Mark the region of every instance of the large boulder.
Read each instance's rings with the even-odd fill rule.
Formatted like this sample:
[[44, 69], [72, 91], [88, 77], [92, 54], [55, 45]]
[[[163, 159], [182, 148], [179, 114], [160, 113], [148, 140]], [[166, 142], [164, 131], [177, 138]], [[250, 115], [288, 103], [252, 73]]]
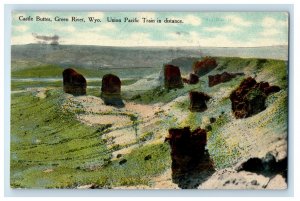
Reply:
[[102, 79], [102, 83], [101, 92], [106, 95], [113, 95], [120, 96], [121, 92], [121, 81], [118, 76], [111, 74], [105, 74]]
[[248, 77], [242, 81], [238, 88], [231, 93], [230, 98], [230, 99], [232, 103], [232, 109], [235, 117], [238, 118], [244, 118], [252, 116], [262, 111], [266, 108], [265, 101], [268, 95], [280, 91], [280, 88], [277, 86], [270, 86], [268, 82], [263, 82], [257, 83], [256, 80], [251, 77]]
[[119, 77], [115, 75], [111, 74], [107, 74], [103, 76], [102, 81], [101, 92], [101, 96], [103, 99], [105, 103], [105, 104], [110, 105], [123, 106], [123, 103], [121, 99], [121, 81]]
[[170, 89], [181, 88], [183, 87], [183, 84], [179, 67], [173, 65], [167, 64], [164, 67], [164, 85], [166, 89]]
[[227, 82], [236, 77], [236, 76], [240, 76], [245, 74], [243, 73], [234, 73], [222, 72], [224, 73], [213, 75], [209, 75], [208, 78], [208, 83], [209, 87], [212, 87], [218, 84], [222, 83]]
[[189, 94], [190, 100], [190, 108], [189, 106], [190, 111], [195, 112], [202, 112], [206, 110], [207, 108], [206, 102], [211, 98], [211, 97], [206, 94], [202, 92], [191, 91]]
[[171, 148], [172, 170], [172, 181], [178, 184], [178, 187], [186, 189], [197, 188], [197, 186], [208, 178], [213, 174], [214, 170], [213, 163], [210, 157], [208, 152], [205, 148], [207, 141], [207, 134], [205, 130], [200, 128], [191, 131], [189, 127], [185, 127], [183, 128], [173, 128], [169, 129], [169, 135], [165, 139], [169, 144]]
[[255, 157], [251, 158], [236, 165], [235, 170], [240, 171], [244, 171], [253, 172], [264, 175], [265, 176], [271, 177], [280, 174], [286, 179], [287, 179], [288, 160], [287, 157], [285, 157], [279, 160], [276, 160], [276, 157], [270, 152], [268, 152], [265, 156], [261, 158]]
[[211, 57], [204, 57], [203, 59], [194, 63], [193, 68], [194, 73], [200, 76], [202, 76], [206, 74], [218, 66], [218, 65], [215, 59]]
[[201, 159], [205, 153], [205, 148], [207, 141], [207, 134], [204, 129], [198, 128], [192, 132], [188, 126], [183, 128], [173, 128], [169, 129], [169, 133], [168, 137], [164, 140], [169, 143], [171, 148], [172, 168], [184, 170], [188, 170], [191, 166], [197, 164]]
[[86, 80], [83, 75], [80, 74], [73, 69], [71, 68], [67, 68], [69, 69], [65, 69], [62, 74], [63, 76], [63, 88], [65, 93], [69, 93], [75, 95], [84, 95], [86, 94], [86, 90], [87, 84]]

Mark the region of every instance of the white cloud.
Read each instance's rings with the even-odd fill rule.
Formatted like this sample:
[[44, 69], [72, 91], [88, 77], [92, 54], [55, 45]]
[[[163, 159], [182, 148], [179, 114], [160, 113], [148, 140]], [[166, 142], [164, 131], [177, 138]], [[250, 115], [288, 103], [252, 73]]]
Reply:
[[239, 26], [248, 27], [252, 25], [252, 22], [248, 20], [246, 20], [238, 16], [234, 15], [229, 15], [225, 17], [233, 24]]
[[[252, 38], [247, 41], [237, 41], [226, 36], [220, 34], [213, 37], [206, 37], [197, 32], [190, 32], [188, 36], [179, 35], [173, 32], [168, 34], [168, 40], [162, 41], [152, 40], [149, 33], [135, 33], [128, 35], [124, 35], [123, 38], [115, 38], [112, 36], [108, 36], [87, 30], [84, 32], [74, 32], [71, 37], [65, 38], [59, 43], [62, 44], [89, 45], [112, 46], [171, 46], [175, 47], [186, 46], [196, 46], [203, 47], [207, 46], [216, 47], [251, 47], [260, 46], [283, 45], [287, 45], [287, 42], [280, 40], [278, 40], [274, 37], [263, 36], [259, 37]], [[22, 44], [35, 43], [34, 39], [31, 34], [27, 34], [27, 35], [12, 37], [12, 44]]]
[[111, 23], [107, 23], [103, 24], [100, 28], [103, 30], [114, 31], [118, 29], [116, 25]]
[[26, 44], [35, 43], [36, 42], [32, 36], [32, 34], [31, 33], [27, 33], [29, 34], [25, 34], [20, 36], [12, 36], [11, 39], [11, 43], [14, 45], [22, 44]]
[[198, 26], [202, 24], [202, 22], [201, 18], [197, 17], [193, 15], [188, 15], [184, 17], [183, 20], [185, 24], [189, 24], [193, 26]]
[[229, 25], [231, 26], [214, 27], [210, 27], [204, 28], [205, 31], [212, 32], [227, 32], [225, 33], [230, 32], [235, 32], [241, 30], [234, 26]]
[[73, 34], [72, 38], [67, 38], [62, 41], [61, 44], [73, 44], [75, 40], [77, 42], [75, 44], [80, 45], [92, 45], [113, 46], [141, 46], [155, 44], [158, 44], [153, 41], [149, 39], [150, 34], [146, 33], [134, 33], [130, 35], [126, 36], [126, 40], [122, 39], [123, 38], [118, 39], [104, 35], [99, 34], [95, 32], [91, 32], [87, 31], [89, 32], [77, 32]]
[[288, 45], [288, 41], [287, 40], [281, 41], [283, 40], [278, 40], [277, 38], [267, 37], [256, 37], [258, 38], [253, 38], [252, 40], [248, 42], [249, 46], [255, 46], [252, 44], [255, 44], [257, 46], [269, 46], [284, 45]]
[[122, 43], [125, 45], [130, 45], [130, 43], [136, 43], [136, 45], [142, 45], [146, 43], [148, 43], [152, 40], [149, 39], [150, 35], [149, 33], [135, 33], [131, 34], [129, 37], [125, 37], [131, 41], [131, 42], [128, 43], [128, 40], [127, 41], [126, 43], [123, 39], [121, 42]]
[[269, 37], [274, 37], [280, 34], [287, 34], [288, 26], [288, 21], [286, 20], [277, 20], [274, 18], [270, 17], [266, 17], [262, 20], [261, 25], [263, 27], [263, 31], [259, 34], [262, 36]]
[[227, 37], [222, 35], [217, 35], [217, 36], [209, 38], [210, 39], [203, 40], [202, 45], [203, 46], [208, 46], [225, 47], [238, 47], [242, 45], [240, 44], [235, 41], [231, 40]]
[[261, 34], [263, 36], [273, 36], [277, 35], [281, 33], [278, 29], [274, 28], [269, 28], [271, 29], [264, 29], [263, 33], [262, 31]]
[[112, 23], [104, 23], [98, 26], [92, 27], [94, 28], [89, 29], [89, 31], [96, 32], [100, 33], [110, 31], [110, 32], [113, 31], [117, 31], [118, 29], [116, 25]]
[[56, 31], [63, 32], [67, 32], [72, 33], [76, 31], [76, 28], [74, 26], [70, 25], [66, 26], [56, 26], [53, 28], [55, 32]]
[[19, 25], [17, 26], [13, 26], [13, 30], [19, 32], [25, 32], [30, 29], [29, 28], [29, 27], [25, 25]]
[[207, 46], [226, 47], [231, 47], [240, 46], [242, 45], [232, 40], [227, 37], [222, 35], [218, 35], [213, 37], [207, 37], [203, 36], [197, 32], [190, 32], [188, 37], [182, 36], [175, 33], [171, 33], [168, 35], [171, 40], [165, 42], [167, 47], [168, 46], [200, 46], [204, 47]]
[[[119, 33], [119, 28], [123, 27], [116, 23], [100, 23], [88, 28], [83, 29], [75, 25], [63, 24], [51, 25], [50, 29], [48, 34], [52, 34], [55, 30], [59, 36], [61, 36], [60, 44], [91, 45], [114, 46], [174, 46], [197, 46], [236, 47], [282, 45], [287, 44], [282, 35], [287, 29], [283, 29], [283, 25], [287, 25], [287, 22], [282, 20], [274, 23], [273, 18], [265, 18], [260, 21], [259, 28], [261, 29], [263, 24], [268, 24], [263, 27], [263, 31], [254, 36], [250, 32], [250, 35], [245, 34], [245, 40], [241, 41], [222, 33], [227, 33], [236, 32], [249, 27], [252, 23], [238, 16], [231, 15], [226, 17], [230, 20], [227, 25], [220, 27], [202, 27], [202, 30], [208, 32], [214, 32], [209, 36], [201, 34], [201, 30], [197, 29], [184, 30], [180, 29], [169, 29], [169, 26], [173, 26], [175, 24], [160, 24], [164, 27], [156, 28], [159, 24], [147, 24], [148, 28], [152, 29], [164, 35], [159, 39], [167, 39], [165, 40], [156, 40], [152, 38], [153, 31], [143, 32], [144, 31], [143, 27], [136, 29], [134, 33], [128, 33], [127, 30]], [[30, 29], [24, 25], [14, 26], [14, 29], [24, 32], [22, 36], [12, 36], [12, 44], [26, 44], [36, 42], [30, 33], [26, 34]], [[180, 17], [186, 24], [190, 24], [194, 26], [201, 26], [202, 24], [201, 18], [191, 15], [187, 15], [184, 17]], [[137, 16], [149, 17], [156, 20], [155, 13], [146, 13], [138, 13]], [[104, 16], [104, 13], [97, 13], [98, 17]], [[86, 16], [95, 16], [93, 11]], [[67, 34], [69, 37], [63, 37], [65, 32], [73, 34]], [[279, 22], [282, 26], [278, 26]], [[281, 39], [277, 39], [280, 35]]]
[[265, 27], [272, 27], [276, 26], [276, 20], [273, 18], [269, 17], [265, 17], [262, 22], [262, 26]]
[[262, 26], [266, 28], [273, 27], [278, 27], [287, 28], [288, 26], [288, 20], [277, 20], [271, 17], [265, 17], [262, 21]]

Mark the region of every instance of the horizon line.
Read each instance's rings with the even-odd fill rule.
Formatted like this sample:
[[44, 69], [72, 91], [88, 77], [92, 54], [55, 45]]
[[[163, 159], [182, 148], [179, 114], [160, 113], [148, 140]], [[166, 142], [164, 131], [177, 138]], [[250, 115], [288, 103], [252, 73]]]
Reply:
[[29, 43], [27, 44], [11, 44], [11, 46], [37, 45], [54, 46], [86, 46], [105, 47], [110, 47], [129, 48], [256, 48], [271, 47], [286, 46], [290, 46], [287, 44], [288, 45], [283, 44], [279, 45], [274, 45], [256, 46], [154, 46], [156, 45], [150, 46], [126, 46], [100, 45], [92, 45], [74, 44], [60, 44], [56, 45], [50, 44]]

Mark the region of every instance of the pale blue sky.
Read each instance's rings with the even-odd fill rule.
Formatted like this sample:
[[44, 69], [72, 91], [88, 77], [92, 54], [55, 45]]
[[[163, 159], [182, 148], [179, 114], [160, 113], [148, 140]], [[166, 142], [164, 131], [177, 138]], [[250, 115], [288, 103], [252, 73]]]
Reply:
[[[147, 12], [143, 13], [131, 12], [26, 12], [19, 11], [12, 14], [12, 44], [22, 44], [35, 43], [40, 41], [33, 37], [32, 32], [38, 35], [49, 36], [58, 35], [60, 44], [98, 45], [107, 46], [194, 46], [233, 47], [249, 47], [279, 45], [288, 45], [288, 14], [284, 12], [183, 12]], [[151, 19], [180, 19], [184, 22], [182, 24], [160, 23], [142, 23], [142, 16]], [[124, 20], [125, 17], [140, 19], [139, 23], [111, 23], [107, 22], [107, 17]], [[19, 16], [29, 17], [30, 16], [34, 18], [37, 16], [44, 17], [50, 17], [53, 22], [20, 21]], [[55, 22], [54, 19], [57, 16], [71, 19], [72, 16], [85, 19], [85, 22]], [[93, 17], [101, 19], [102, 23], [93, 23], [89, 22], [88, 17]]]

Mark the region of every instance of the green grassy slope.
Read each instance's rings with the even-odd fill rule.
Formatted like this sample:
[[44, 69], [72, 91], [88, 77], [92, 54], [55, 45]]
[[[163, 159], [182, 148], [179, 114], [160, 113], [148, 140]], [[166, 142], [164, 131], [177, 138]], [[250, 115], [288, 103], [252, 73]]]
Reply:
[[[204, 112], [200, 113], [195, 113], [187, 111], [189, 103], [188, 98], [175, 104], [175, 108], [188, 114], [186, 119], [181, 122], [180, 126], [189, 126], [194, 129], [202, 125], [205, 120], [212, 117], [216, 118], [216, 122], [211, 124], [208, 123], [212, 129], [208, 134], [208, 148], [211, 156], [217, 168], [224, 168], [229, 167], [244, 159], [259, 153], [264, 147], [256, 146], [255, 141], [258, 145], [260, 139], [286, 138], [287, 132], [288, 105], [287, 86], [287, 67], [284, 61], [274, 60], [248, 59], [234, 58], [217, 58], [219, 67], [199, 79], [205, 82], [200, 84], [198, 90], [210, 95], [212, 99], [208, 105], [208, 109]], [[252, 117], [238, 120], [233, 117], [231, 109], [231, 102], [229, 98], [230, 93], [234, 90], [246, 76], [253, 76], [257, 76], [257, 81], [267, 81], [272, 85], [276, 85], [282, 88], [280, 92], [270, 95], [266, 100], [267, 109]], [[208, 75], [213, 75], [224, 71], [229, 72], [243, 72], [247, 75], [238, 77], [237, 77], [228, 82], [217, 85], [213, 87], [208, 87]], [[265, 144], [266, 148], [271, 145]], [[258, 150], [251, 150], [256, 148]]]
[[[90, 127], [82, 124], [74, 119], [74, 114], [67, 113], [61, 110], [60, 106], [63, 100], [63, 94], [56, 90], [52, 90], [47, 93], [46, 99], [40, 99], [29, 92], [25, 93], [12, 94], [11, 115], [11, 186], [15, 188], [19, 187], [26, 188], [73, 188], [80, 185], [93, 183], [101, 187], [108, 187], [124, 185], [147, 184], [153, 176], [158, 174], [165, 170], [170, 165], [169, 150], [168, 146], [164, 144], [146, 146], [134, 151], [125, 157], [128, 162], [119, 166], [119, 160], [110, 162], [112, 150], [107, 149], [105, 141], [101, 140], [101, 134], [107, 131], [96, 127]], [[151, 160], [145, 162], [144, 157], [150, 154], [152, 156]]]
[[[116, 74], [118, 76], [122, 78], [140, 78], [156, 73], [160, 71], [160, 68], [151, 67], [147, 68], [148, 67], [142, 68], [144, 67], [138, 68], [134, 68], [134, 70], [131, 68], [114, 68], [108, 69], [110, 68], [102, 69], [91, 69], [81, 68], [74, 66], [70, 67], [73, 68], [87, 78], [93, 78], [97, 77], [102, 78], [103, 75], [110, 73]], [[29, 67], [21, 69], [16, 69], [11, 72], [11, 77], [14, 78], [61, 78], [63, 70], [67, 68], [57, 65], [47, 64], [49, 65], [42, 65]]]
[[[213, 97], [208, 105], [208, 109], [204, 112], [199, 113], [188, 111], [189, 101], [188, 97], [175, 103], [173, 109], [179, 110], [183, 114], [187, 114], [187, 116], [183, 121], [179, 122], [178, 127], [190, 126], [192, 130], [207, 124], [203, 123], [212, 117], [216, 118], [216, 122], [210, 125], [212, 129], [208, 134], [208, 148], [217, 168], [222, 168], [229, 167], [241, 160], [246, 158], [259, 151], [252, 151], [249, 147], [254, 148], [255, 146], [249, 139], [243, 136], [246, 133], [257, 132], [258, 135], [251, 134], [254, 142], [260, 138], [269, 136], [270, 139], [276, 136], [281, 138], [285, 138], [287, 133], [287, 118], [288, 114], [287, 103], [287, 79], [288, 75], [285, 61], [276, 60], [231, 58], [219, 57], [217, 59], [219, 66], [205, 76], [200, 77], [200, 83], [193, 85], [185, 85], [184, 88], [173, 90], [167, 90], [160, 88], [153, 89], [132, 97], [131, 100], [136, 102], [148, 104], [161, 102], [166, 103], [172, 102], [176, 98], [180, 96], [186, 96], [190, 90], [202, 91]], [[269, 96], [267, 100], [268, 109], [258, 114], [253, 117], [240, 120], [235, 119], [232, 114], [231, 107], [231, 102], [229, 98], [231, 91], [238, 87], [242, 80], [249, 75], [257, 78], [257, 81], [267, 81], [272, 85], [276, 85], [282, 88], [280, 92]], [[208, 75], [213, 75], [224, 71], [229, 72], [244, 72], [246, 76], [239, 76], [226, 83], [222, 83], [213, 87], [208, 87]], [[248, 143], [240, 143], [239, 140], [244, 140]], [[257, 149], [261, 149], [259, 146]]]

